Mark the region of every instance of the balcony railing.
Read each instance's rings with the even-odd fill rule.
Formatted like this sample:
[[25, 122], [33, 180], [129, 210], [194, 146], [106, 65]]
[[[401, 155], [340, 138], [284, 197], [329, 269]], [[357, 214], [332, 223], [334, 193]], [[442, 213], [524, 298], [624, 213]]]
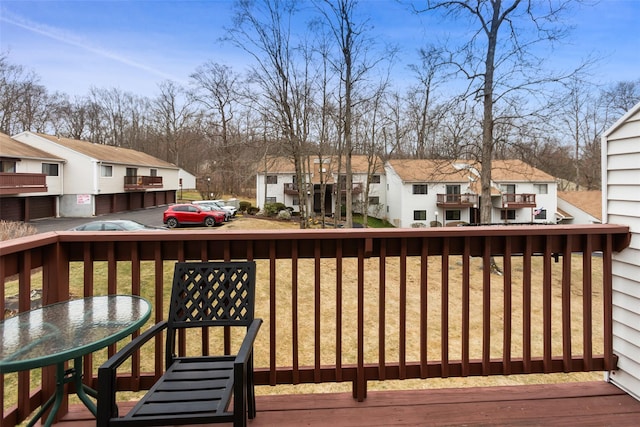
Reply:
[[148, 189], [153, 188], [163, 188], [163, 178], [160, 176], [124, 176], [124, 189], [127, 191], [131, 191]]
[[45, 174], [33, 173], [0, 173], [0, 195], [17, 194], [24, 193], [43, 192], [47, 192], [46, 176]]
[[[298, 195], [299, 184], [295, 183], [285, 183], [284, 186], [284, 192], [285, 194]], [[309, 183], [305, 183], [303, 188], [306, 188], [308, 192], [309, 191], [313, 190], [313, 185]]]
[[[284, 183], [284, 194], [292, 194], [297, 195], [299, 186], [294, 183]], [[358, 194], [362, 193], [363, 189], [363, 183], [353, 183], [352, 190], [353, 194]], [[346, 185], [343, 181], [337, 185], [342, 193], [346, 192]], [[312, 183], [305, 184], [307, 191], [313, 191], [313, 184]], [[335, 188], [336, 184], [328, 184], [328, 186], [332, 186]]]
[[502, 195], [502, 209], [528, 208], [526, 207], [536, 208], [536, 194], [525, 194], [527, 193], [520, 194], [506, 193]]
[[[628, 246], [630, 237], [627, 226], [592, 225], [588, 226], [532, 226], [374, 230], [286, 230], [241, 232], [175, 231], [156, 233], [48, 233], [0, 243], [0, 309], [5, 310], [5, 298], [17, 293], [19, 311], [29, 310], [31, 291], [41, 287], [43, 304], [98, 294], [133, 294], [145, 296], [154, 306], [153, 322], [165, 318], [174, 261], [252, 259], [258, 263], [257, 290], [262, 293], [255, 314], [265, 320], [255, 347], [256, 384], [261, 385], [338, 382], [350, 382], [356, 399], [365, 400], [368, 381], [417, 378], [498, 375], [612, 370], [617, 366], [612, 349], [612, 253]], [[41, 378], [35, 373], [6, 374], [3, 379], [2, 426], [13, 426], [22, 421], [56, 389], [52, 368], [44, 368]], [[120, 391], [148, 389], [163, 370], [163, 343], [157, 340], [143, 357], [134, 357], [132, 365], [117, 378]], [[116, 350], [115, 346], [85, 358], [84, 381], [95, 388], [97, 367]], [[224, 351], [230, 351], [233, 335], [217, 338], [204, 335], [195, 340], [183, 337], [178, 351], [183, 354], [195, 344], [206, 346], [223, 341]], [[492, 274], [495, 262], [503, 274]]]
[[442, 207], [462, 208], [467, 207], [478, 206], [478, 194], [437, 194], [437, 206]]

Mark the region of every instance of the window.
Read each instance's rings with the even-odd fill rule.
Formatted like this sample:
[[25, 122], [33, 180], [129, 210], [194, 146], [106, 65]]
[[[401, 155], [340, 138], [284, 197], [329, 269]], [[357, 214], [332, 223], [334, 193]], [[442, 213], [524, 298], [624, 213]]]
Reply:
[[7, 173], [16, 173], [16, 163], [15, 161], [5, 160], [0, 160], [0, 172]]
[[113, 167], [109, 165], [102, 165], [101, 168], [101, 177], [112, 177], [113, 175]]
[[158, 176], [157, 173], [157, 169], [150, 169], [150, 175], [151, 177], [155, 177]]
[[460, 221], [461, 217], [461, 211], [459, 210], [446, 210], [445, 212], [445, 216], [446, 220], [453, 221]]
[[266, 183], [269, 184], [277, 184], [277, 175], [267, 175], [266, 178]]
[[59, 165], [54, 163], [42, 163], [42, 173], [48, 176], [59, 176]]
[[446, 194], [460, 194], [460, 185], [446, 185]]
[[413, 212], [413, 216], [414, 220], [426, 220], [426, 210], [414, 210]]
[[501, 220], [515, 220], [516, 218], [516, 211], [514, 210], [501, 210]]
[[276, 203], [276, 197], [266, 197], [266, 203]]
[[413, 194], [427, 194], [427, 184], [413, 184], [412, 191]]
[[515, 194], [516, 192], [516, 188], [515, 184], [501, 184], [500, 187], [502, 192], [508, 194]]
[[379, 184], [381, 182], [380, 179], [380, 175], [373, 175], [372, 177], [371, 175], [371, 179], [370, 183], [375, 184]]
[[126, 168], [126, 176], [137, 176], [137, 168]]
[[369, 205], [378, 205], [379, 203], [379, 196], [370, 196], [368, 200], [369, 200]]
[[547, 213], [546, 209], [535, 209], [534, 212], [534, 218], [538, 220], [546, 220], [547, 218]]
[[534, 187], [536, 194], [548, 194], [548, 184], [534, 184]]
[[299, 206], [300, 202], [299, 204], [299, 197], [293, 197], [292, 200], [292, 205], [295, 206]]

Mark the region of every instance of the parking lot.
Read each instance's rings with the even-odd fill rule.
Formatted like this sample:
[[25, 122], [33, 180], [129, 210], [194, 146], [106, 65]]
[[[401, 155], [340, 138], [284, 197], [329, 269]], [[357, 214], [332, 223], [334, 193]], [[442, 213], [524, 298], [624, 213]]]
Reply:
[[82, 224], [96, 220], [117, 219], [128, 219], [137, 221], [141, 223], [153, 226], [163, 226], [163, 213], [168, 206], [161, 206], [131, 211], [101, 215], [96, 217], [72, 218], [47, 218], [30, 221], [29, 224], [35, 227], [39, 233], [54, 231], [63, 231]]

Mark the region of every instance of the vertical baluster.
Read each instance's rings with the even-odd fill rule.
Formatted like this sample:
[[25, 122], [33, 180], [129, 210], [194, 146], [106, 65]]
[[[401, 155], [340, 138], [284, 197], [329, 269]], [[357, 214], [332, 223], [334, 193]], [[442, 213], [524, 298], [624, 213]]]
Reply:
[[441, 268], [441, 320], [440, 324], [441, 338], [441, 364], [442, 368], [441, 375], [444, 379], [449, 376], [449, 252], [450, 238], [443, 238], [442, 241]]
[[401, 239], [400, 260], [399, 307], [399, 379], [406, 379], [406, 326], [407, 288], [406, 276], [407, 272], [407, 239]]
[[483, 277], [482, 281], [483, 293], [483, 334], [482, 357], [482, 369], [483, 375], [490, 375], [491, 343], [491, 273], [492, 265], [491, 246], [489, 237], [484, 237], [483, 258]]
[[512, 326], [512, 248], [512, 237], [506, 235], [505, 240], [505, 248], [503, 258], [503, 345], [503, 374], [507, 375], [511, 374], [511, 348]]
[[592, 325], [593, 317], [592, 278], [593, 273], [592, 256], [593, 258], [592, 239], [592, 235], [584, 235], [584, 246], [582, 262], [583, 280], [583, 340], [583, 371], [593, 370], [593, 329]]
[[357, 369], [355, 389], [355, 398], [359, 401], [363, 401], [366, 397], [366, 382], [364, 366], [364, 246], [365, 242], [363, 240], [358, 247], [357, 272]]
[[269, 318], [270, 334], [270, 348], [269, 352], [270, 356], [269, 385], [277, 385], [277, 353], [276, 318], [277, 312], [276, 308], [277, 304], [276, 297], [277, 290], [276, 289], [277, 276], [276, 265], [276, 243], [274, 239], [269, 242], [270, 281], [269, 287], [270, 289], [270, 314]]
[[292, 361], [293, 377], [292, 381], [294, 385], [300, 383], [299, 372], [299, 309], [298, 304], [299, 288], [298, 284], [299, 260], [299, 248], [298, 241], [292, 242], [291, 267], [292, 274], [291, 277], [291, 297], [292, 311], [291, 315], [292, 329]]
[[530, 236], [525, 237], [525, 249], [523, 255], [523, 305], [522, 309], [523, 323], [522, 341], [523, 355], [523, 369], [525, 373], [530, 373], [532, 369], [531, 362], [531, 311], [532, 303], [531, 299], [532, 295], [532, 240]]
[[545, 373], [552, 372], [552, 292], [551, 249], [551, 236], [545, 236], [545, 246], [543, 260], [543, 346], [543, 367]]
[[343, 272], [343, 259], [342, 240], [339, 239], [335, 241], [336, 247], [336, 326], [336, 381], [343, 381], [342, 362], [342, 320], [343, 306], [342, 302], [343, 294], [342, 282]]
[[565, 245], [563, 253], [562, 274], [562, 292], [561, 296], [562, 314], [563, 357], [563, 368], [565, 372], [571, 372], [572, 370], [571, 319], [571, 274], [572, 256], [571, 252], [572, 242], [572, 235], [567, 235], [565, 239]]
[[379, 269], [379, 292], [378, 315], [379, 320], [378, 331], [378, 371], [379, 379], [382, 380], [386, 379], [386, 371], [385, 367], [386, 361], [386, 297], [386, 240], [382, 238], [380, 242]]
[[420, 272], [420, 314], [420, 374], [421, 378], [428, 378], [428, 290], [428, 239], [424, 237], [421, 241]]
[[315, 361], [314, 372], [314, 381], [318, 383], [321, 382], [321, 320], [322, 316], [321, 301], [321, 258], [320, 245], [321, 241], [317, 239], [314, 243], [314, 324], [314, 338], [314, 357]]
[[464, 239], [464, 245], [462, 261], [462, 292], [461, 317], [462, 321], [461, 330], [461, 342], [462, 376], [466, 376], [470, 374], [469, 364], [470, 354], [470, 279], [471, 239], [467, 235]]

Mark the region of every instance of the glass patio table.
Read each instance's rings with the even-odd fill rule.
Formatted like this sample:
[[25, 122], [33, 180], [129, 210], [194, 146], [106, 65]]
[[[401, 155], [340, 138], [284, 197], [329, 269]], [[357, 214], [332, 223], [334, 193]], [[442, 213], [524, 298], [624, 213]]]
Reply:
[[[0, 374], [33, 369], [56, 364], [56, 391], [42, 406], [28, 425], [33, 426], [49, 407], [53, 406], [44, 426], [51, 426], [64, 397], [64, 385], [73, 382], [78, 396], [91, 412], [96, 416], [96, 405], [88, 396], [96, 398], [97, 392], [82, 383], [82, 372], [83, 356], [110, 345], [131, 334], [142, 326], [151, 315], [151, 304], [141, 297], [129, 295], [111, 295], [90, 297], [62, 302], [27, 311], [0, 322]], [[65, 370], [65, 362], [74, 360], [73, 368]]]

